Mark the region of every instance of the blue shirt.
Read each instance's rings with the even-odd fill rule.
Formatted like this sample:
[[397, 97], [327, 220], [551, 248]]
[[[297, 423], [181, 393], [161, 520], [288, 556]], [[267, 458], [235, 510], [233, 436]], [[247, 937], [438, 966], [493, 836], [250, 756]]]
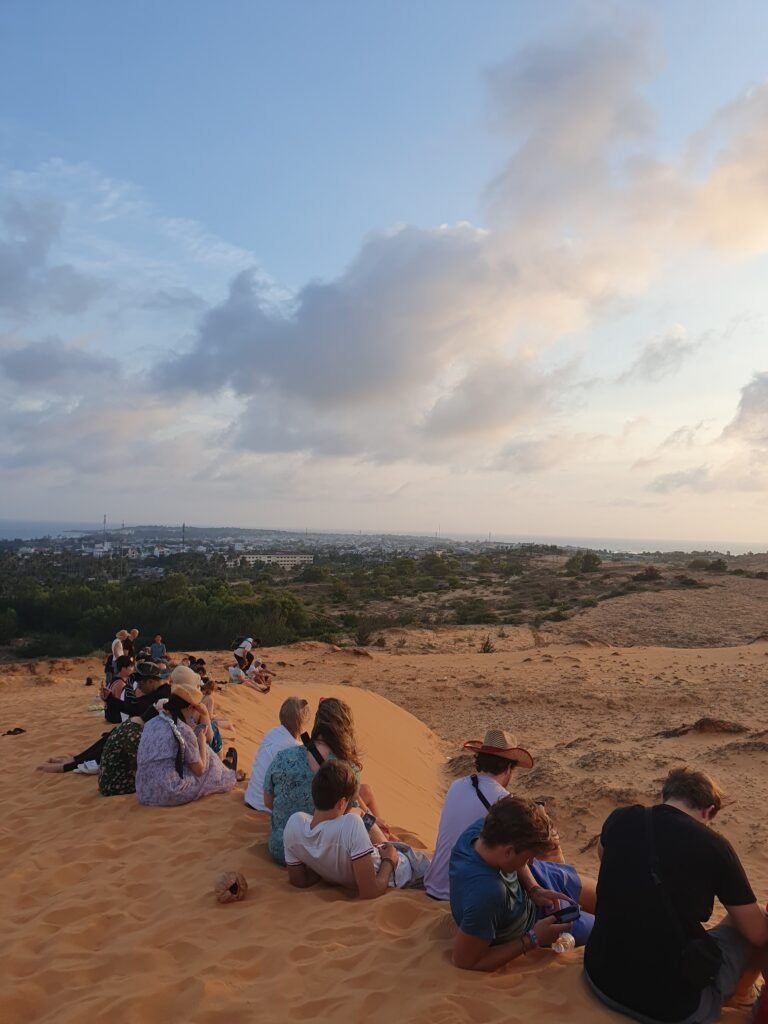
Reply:
[[153, 642], [150, 646], [150, 650], [151, 658], [156, 661], [164, 660], [166, 656], [166, 645], [162, 642]]
[[451, 853], [449, 868], [450, 900], [452, 914], [460, 930], [470, 936], [485, 939], [494, 944], [508, 942], [523, 935], [532, 927], [536, 917], [535, 909], [519, 881], [516, 873], [505, 873], [490, 866], [474, 849], [474, 843], [480, 834], [484, 819], [481, 818], [466, 829], [459, 837]]

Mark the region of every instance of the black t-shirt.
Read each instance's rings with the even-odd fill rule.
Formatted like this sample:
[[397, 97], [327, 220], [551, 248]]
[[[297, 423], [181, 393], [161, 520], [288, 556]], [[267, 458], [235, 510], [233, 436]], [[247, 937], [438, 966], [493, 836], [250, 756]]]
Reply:
[[[681, 1021], [697, 1009], [701, 991], [691, 987], [680, 974], [678, 957], [681, 943], [651, 879], [644, 808], [637, 805], [613, 811], [604, 824], [601, 839], [604, 850], [598, 879], [595, 925], [586, 947], [584, 965], [591, 981], [602, 993], [622, 1005], [659, 1021]], [[702, 924], [710, 919], [715, 896], [725, 906], [742, 906], [756, 901], [738, 857], [728, 841], [707, 826], [674, 807], [659, 804], [652, 811], [654, 842], [664, 889], [686, 935], [693, 939], [703, 933]]]

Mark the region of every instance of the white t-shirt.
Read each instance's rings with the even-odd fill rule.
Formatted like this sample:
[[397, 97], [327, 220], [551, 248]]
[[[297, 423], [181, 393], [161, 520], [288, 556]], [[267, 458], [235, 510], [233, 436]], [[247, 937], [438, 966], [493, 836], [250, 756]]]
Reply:
[[248, 677], [239, 666], [231, 666], [228, 671], [229, 677], [229, 681], [234, 684], [243, 684]]
[[124, 652], [123, 643], [119, 638], [115, 638], [112, 643], [112, 649], [113, 665], [118, 657], [123, 656]]
[[301, 741], [294, 738], [284, 726], [280, 725], [268, 731], [264, 736], [253, 763], [250, 780], [244, 798], [246, 803], [254, 809], [271, 813], [264, 803], [264, 783], [267, 772], [276, 754], [282, 750], [293, 746], [300, 745]]
[[[311, 825], [312, 817], [304, 812], [295, 812], [288, 820], [283, 835], [286, 865], [304, 864], [327, 882], [348, 887], [355, 887], [353, 861], [366, 856], [373, 857], [374, 872], [378, 873], [381, 865], [381, 857], [378, 850], [373, 846], [360, 816], [355, 814], [345, 814], [335, 819], [319, 822], [313, 829]], [[410, 863], [404, 855], [398, 851], [399, 862], [389, 880], [389, 887], [403, 887], [412, 880], [413, 875]]]
[[[440, 819], [435, 853], [424, 880], [427, 893], [436, 899], [449, 900], [449, 866], [451, 851], [462, 832], [480, 818], [484, 818], [487, 812], [479, 798], [469, 776], [454, 781], [447, 792]], [[479, 789], [490, 805], [509, 795], [507, 790], [487, 775], [478, 774]]]
[[234, 653], [236, 657], [244, 657], [246, 653], [250, 652], [253, 647], [253, 642], [251, 639], [247, 639], [242, 643], [235, 649]]

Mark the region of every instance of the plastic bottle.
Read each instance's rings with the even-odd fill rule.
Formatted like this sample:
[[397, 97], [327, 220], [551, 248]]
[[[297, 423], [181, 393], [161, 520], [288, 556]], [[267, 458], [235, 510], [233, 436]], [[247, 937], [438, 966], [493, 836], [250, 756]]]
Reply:
[[569, 952], [576, 947], [576, 941], [574, 937], [571, 933], [565, 932], [559, 935], [551, 947], [554, 952], [559, 953]]

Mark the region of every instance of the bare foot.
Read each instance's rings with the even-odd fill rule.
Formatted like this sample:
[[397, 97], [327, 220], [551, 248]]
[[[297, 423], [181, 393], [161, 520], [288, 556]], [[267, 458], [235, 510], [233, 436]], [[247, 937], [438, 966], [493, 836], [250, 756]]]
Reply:
[[62, 763], [66, 763], [74, 759], [71, 755], [63, 755], [61, 756], [56, 756], [48, 758], [46, 763], [55, 764]]
[[58, 763], [52, 763], [48, 762], [38, 766], [36, 770], [45, 772], [56, 773], [62, 773], [66, 762]]

